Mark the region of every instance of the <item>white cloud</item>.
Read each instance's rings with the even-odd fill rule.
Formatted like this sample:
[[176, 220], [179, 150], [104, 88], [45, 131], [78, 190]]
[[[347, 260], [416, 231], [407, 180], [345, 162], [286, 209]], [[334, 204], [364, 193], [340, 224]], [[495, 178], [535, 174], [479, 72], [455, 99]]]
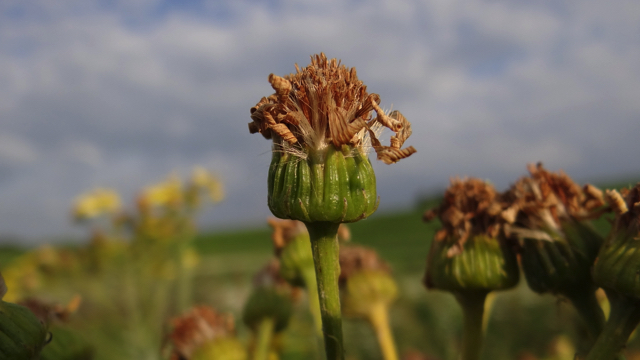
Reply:
[[[442, 185], [450, 175], [471, 175], [492, 178], [498, 183], [507, 183], [524, 172], [525, 162], [543, 160], [550, 169], [561, 167], [584, 176], [603, 176], [603, 172], [632, 173], [640, 170], [629, 158], [640, 151], [640, 143], [632, 140], [640, 129], [640, 68], [640, 12], [634, 1], [533, 3], [501, 1], [420, 1], [324, 2], [320, 5], [287, 1], [259, 4], [250, 1], [204, 2], [201, 9], [183, 8], [159, 11], [159, 2], [145, 0], [104, 5], [88, 1], [39, 2], [14, 16], [0, 15], [0, 164], [21, 164], [20, 171], [8, 167], [12, 177], [5, 178], [0, 166], [0, 228], [14, 233], [43, 234], [68, 230], [65, 219], [53, 209], [92, 186], [115, 186], [131, 197], [143, 184], [159, 180], [174, 168], [186, 173], [197, 162], [219, 171], [226, 180], [229, 198], [212, 213], [217, 223], [266, 216], [266, 174], [270, 143], [246, 131], [250, 106], [272, 91], [266, 79], [269, 73], [285, 74], [294, 70], [293, 62], [305, 67], [310, 54], [320, 51], [341, 58], [347, 66], [355, 66], [371, 92], [381, 93], [383, 106], [401, 110], [413, 123], [414, 135], [406, 142], [418, 148], [416, 156], [392, 167], [377, 166], [381, 187], [391, 198], [407, 201], [432, 181]], [[0, 13], [9, 14], [24, 6], [20, 0], [0, 3]], [[9, 214], [15, 207], [22, 209], [19, 219]]]

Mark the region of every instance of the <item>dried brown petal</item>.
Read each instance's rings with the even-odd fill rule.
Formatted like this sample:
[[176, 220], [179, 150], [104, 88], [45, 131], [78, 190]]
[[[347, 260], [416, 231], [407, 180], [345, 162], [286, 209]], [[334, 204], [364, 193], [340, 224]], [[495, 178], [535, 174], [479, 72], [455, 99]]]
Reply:
[[392, 164], [397, 162], [402, 159], [406, 158], [413, 154], [417, 152], [413, 146], [409, 146], [409, 147], [401, 150], [391, 147], [374, 147], [375, 152], [376, 151], [378, 159], [383, 161], [386, 164]]
[[606, 190], [605, 195], [607, 201], [615, 213], [619, 215], [629, 212], [627, 205], [622, 196], [618, 191], [614, 190]]

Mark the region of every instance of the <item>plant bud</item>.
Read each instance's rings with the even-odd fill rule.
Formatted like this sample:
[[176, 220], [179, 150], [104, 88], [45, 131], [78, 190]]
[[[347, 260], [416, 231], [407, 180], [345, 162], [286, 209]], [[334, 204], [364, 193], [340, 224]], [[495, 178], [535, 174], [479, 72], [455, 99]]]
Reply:
[[292, 311], [292, 302], [290, 289], [278, 275], [278, 263], [276, 259], [270, 263], [257, 274], [254, 279], [254, 285], [255, 287], [246, 304], [243, 311], [243, 322], [252, 329], [256, 330], [264, 318], [270, 318], [274, 320], [274, 332], [280, 332], [286, 328], [291, 317]]
[[549, 173], [540, 164], [528, 166], [532, 177], [524, 177], [511, 187], [504, 197], [510, 208], [505, 213], [513, 213], [512, 223], [508, 228], [511, 235], [518, 239], [521, 247], [521, 263], [529, 286], [534, 292], [582, 296], [578, 294], [595, 291], [590, 270], [603, 239], [595, 230], [588, 221], [601, 215], [600, 209], [604, 204], [601, 192], [593, 186], [588, 185], [582, 188], [574, 182], [564, 173]]
[[472, 290], [490, 291], [510, 288], [518, 284], [519, 272], [516, 255], [508, 245], [503, 234], [504, 221], [500, 215], [503, 208], [493, 187], [481, 180], [472, 178], [464, 180], [454, 179], [445, 193], [443, 202], [439, 208], [428, 211], [425, 215], [425, 219], [431, 219], [438, 215], [444, 228], [437, 232], [432, 242], [427, 261], [427, 269], [424, 281], [427, 287], [456, 292], [462, 292]]
[[367, 318], [372, 312], [374, 307], [383, 305], [386, 309], [397, 297], [398, 291], [396, 283], [388, 272], [380, 270], [367, 270], [354, 273], [346, 280], [346, 284], [343, 288], [343, 312], [346, 316], [363, 318]]
[[[410, 123], [397, 111], [387, 114], [379, 107], [380, 97], [376, 94], [369, 94], [364, 84], [357, 77], [355, 68], [348, 69], [335, 59], [328, 60], [324, 54], [312, 56], [310, 65], [301, 69], [296, 66], [297, 73], [281, 77], [271, 74], [268, 79], [275, 93], [260, 100], [251, 110], [250, 133], [262, 133], [265, 138], [273, 140], [273, 155], [268, 177], [268, 205], [273, 214], [279, 218], [300, 220], [306, 222], [352, 222], [365, 218], [375, 211], [377, 203], [375, 176], [367, 155], [370, 148], [375, 150], [379, 159], [388, 164], [394, 163], [415, 153], [414, 147], [400, 148], [411, 133]], [[389, 146], [382, 146], [376, 135], [383, 126], [394, 131]]]

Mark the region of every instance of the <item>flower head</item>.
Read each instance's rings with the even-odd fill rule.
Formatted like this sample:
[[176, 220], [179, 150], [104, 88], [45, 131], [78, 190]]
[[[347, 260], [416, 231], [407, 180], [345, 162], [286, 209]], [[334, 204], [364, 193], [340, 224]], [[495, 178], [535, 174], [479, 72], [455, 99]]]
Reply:
[[[400, 148], [411, 133], [410, 124], [399, 111], [395, 111], [387, 115], [379, 106], [380, 98], [378, 94], [369, 94], [365, 85], [357, 77], [355, 68], [349, 69], [335, 59], [328, 60], [323, 53], [311, 57], [311, 65], [301, 69], [296, 65], [297, 73], [281, 77], [270, 73], [268, 80], [275, 91], [271, 96], [262, 98], [251, 110], [252, 122], [248, 124], [251, 133], [260, 132], [266, 139], [273, 139], [276, 150], [293, 153], [305, 158], [309, 152], [316, 153], [321, 152], [331, 143], [338, 149], [343, 145], [355, 146], [360, 149], [371, 146], [377, 152], [378, 158], [388, 164], [393, 163], [412, 154], [416, 151], [413, 147]], [[395, 134], [391, 139], [390, 146], [382, 146], [375, 133], [383, 126], [392, 130]], [[372, 111], [376, 113], [376, 117], [371, 116]]]
[[451, 185], [446, 191], [441, 205], [437, 208], [428, 210], [424, 215], [425, 221], [429, 221], [438, 216], [444, 227], [435, 234], [435, 241], [442, 241], [449, 237], [453, 237], [458, 240], [449, 250], [449, 256], [454, 256], [462, 251], [465, 243], [472, 234], [485, 234], [495, 238], [503, 228], [504, 221], [501, 217], [503, 207], [499, 199], [499, 195], [491, 184], [477, 178], [461, 179], [451, 179]]
[[[528, 167], [531, 176], [521, 178], [505, 195], [505, 200], [510, 206], [504, 211], [503, 216], [510, 223], [516, 222], [520, 226], [530, 230], [560, 231], [563, 221], [570, 219], [585, 220], [600, 217], [600, 209], [604, 204], [603, 192], [591, 185], [580, 186], [562, 171], [555, 173], [548, 172], [539, 162], [536, 166], [531, 163]], [[536, 235], [551, 240], [543, 232]], [[528, 230], [525, 235], [534, 236]], [[513, 227], [516, 232], [521, 231]]]

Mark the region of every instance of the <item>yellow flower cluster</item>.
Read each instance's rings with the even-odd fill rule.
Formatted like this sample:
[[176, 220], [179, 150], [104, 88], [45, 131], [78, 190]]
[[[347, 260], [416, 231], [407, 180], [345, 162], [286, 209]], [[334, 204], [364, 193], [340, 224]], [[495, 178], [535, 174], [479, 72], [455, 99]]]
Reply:
[[97, 188], [89, 192], [82, 194], [75, 199], [73, 209], [73, 214], [75, 219], [80, 220], [94, 218], [103, 214], [113, 214], [121, 209], [121, 199], [117, 192], [111, 189], [101, 188]]

